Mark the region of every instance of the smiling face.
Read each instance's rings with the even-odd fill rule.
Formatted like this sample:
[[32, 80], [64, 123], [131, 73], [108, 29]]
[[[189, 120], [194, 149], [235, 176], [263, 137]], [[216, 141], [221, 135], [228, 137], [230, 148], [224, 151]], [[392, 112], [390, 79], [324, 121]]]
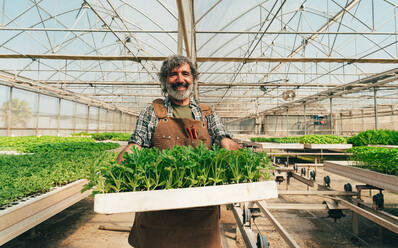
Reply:
[[193, 77], [191, 71], [191, 69], [188, 63], [185, 63], [178, 67], [173, 68], [168, 75], [166, 87], [167, 87], [167, 92], [169, 96], [176, 100], [181, 101], [189, 98], [193, 89]]

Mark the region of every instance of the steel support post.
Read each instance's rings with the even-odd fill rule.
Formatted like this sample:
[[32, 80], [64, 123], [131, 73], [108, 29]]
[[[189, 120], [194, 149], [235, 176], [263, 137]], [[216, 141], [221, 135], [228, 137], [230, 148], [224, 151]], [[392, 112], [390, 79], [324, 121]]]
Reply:
[[178, 23], [178, 28], [177, 45], [177, 53], [178, 55], [182, 55], [183, 51], [183, 43], [182, 38], [183, 40], [182, 27], [181, 21], [179, 18]]
[[364, 124], [364, 111], [365, 110], [361, 109], [361, 130], [359, 131], [365, 131], [366, 130]]
[[13, 92], [13, 87], [10, 87], [9, 90], [9, 99], [8, 103], [7, 120], [7, 136], [11, 136], [11, 127], [12, 113], [11, 108], [12, 110], [12, 102], [13, 96], [12, 98]]
[[343, 135], [343, 114], [342, 113], [338, 114], [340, 115], [340, 135]]
[[349, 116], [350, 124], [351, 128], [350, 135], [353, 135], [354, 132], [353, 132], [355, 128], [354, 126], [353, 117], [353, 112], [351, 111], [349, 111], [349, 114], [350, 118]]
[[357, 212], [352, 211], [352, 231], [355, 235], [359, 235], [359, 214], [355, 213]]
[[288, 108], [286, 108], [285, 122], [286, 124], [286, 136], [289, 136], [289, 129], [288, 114]]
[[[178, 14], [179, 29], [178, 44], [178, 49], [181, 49], [181, 50], [178, 50], [178, 54], [182, 55], [182, 41], [183, 39], [185, 47], [187, 57], [192, 57], [191, 48], [191, 43], [189, 39], [191, 38], [190, 34], [191, 30], [191, 15], [186, 16], [187, 13], [191, 14], [190, 13], [189, 8], [191, 7], [186, 5], [190, 5], [189, 1], [185, 0], [176, 0], [177, 4]], [[180, 48], [179, 44], [181, 41], [181, 48]]]
[[104, 119], [105, 123], [105, 132], [109, 131], [108, 130], [108, 125], [107, 120], [111, 119], [110, 120], [112, 124], [114, 121], [114, 116], [112, 113], [112, 118], [109, 118], [109, 112], [111, 112], [107, 109], [105, 113], [105, 121]]
[[306, 113], [306, 105], [304, 102], [304, 135], [308, 134], [307, 133], [307, 128]]
[[[191, 29], [190, 27], [191, 33], [191, 40], [190, 38], [191, 44], [190, 43], [191, 50], [191, 57], [192, 61], [197, 68], [197, 64], [196, 57], [197, 59], [196, 46], [196, 36], [195, 17], [195, 1], [193, 0], [189, 2], [190, 6], [190, 15], [191, 13], [190, 23]], [[194, 98], [197, 100], [199, 100], [199, 87], [198, 83], [195, 83], [194, 86]]]
[[41, 94], [38, 94], [37, 100], [36, 115], [36, 124], [35, 122], [36, 126], [35, 124], [36, 131], [35, 129], [35, 135], [37, 136], [39, 135], [38, 131], [39, 125], [39, 119], [40, 103], [40, 98]]
[[120, 117], [119, 126], [120, 132], [124, 131], [125, 133], [125, 125], [123, 113], [124, 112], [120, 111]]
[[121, 128], [121, 115], [116, 112], [118, 111], [114, 110], [112, 115], [113, 117], [113, 121], [111, 130], [115, 131], [116, 128], [118, 130], [115, 132], [120, 132]]
[[72, 131], [73, 133], [76, 132], [76, 116], [77, 108], [77, 104], [78, 103], [74, 102], [73, 113], [73, 131]]
[[329, 126], [330, 130], [330, 134], [334, 135], [332, 134], [334, 134], [333, 125], [333, 108], [332, 110], [333, 103], [332, 99], [333, 99], [332, 97], [328, 99], [330, 99], [330, 118], [329, 116], [330, 122]]
[[100, 113], [101, 111], [100, 110], [102, 109], [98, 108], [97, 121], [97, 127], [96, 132], [98, 133], [99, 132], [100, 122]]
[[89, 132], [89, 128], [90, 116], [90, 105], [87, 105], [87, 109], [86, 124], [86, 132]]
[[126, 122], [126, 132], [130, 132], [131, 128], [130, 128], [132, 121], [133, 121], [131, 116], [129, 115], [127, 115]]
[[58, 137], [59, 136], [60, 122], [61, 106], [61, 98], [58, 98], [58, 106], [57, 121], [57, 129], [56, 133]]
[[375, 130], [378, 130], [378, 116], [377, 101], [377, 91], [376, 87], [373, 87], [374, 99], [374, 107], [375, 123]]

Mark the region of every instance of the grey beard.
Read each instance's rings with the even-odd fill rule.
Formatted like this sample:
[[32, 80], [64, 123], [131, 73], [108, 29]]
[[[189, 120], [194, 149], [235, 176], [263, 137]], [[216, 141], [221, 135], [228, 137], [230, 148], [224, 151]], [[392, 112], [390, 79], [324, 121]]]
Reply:
[[168, 95], [177, 100], [184, 100], [190, 96], [193, 90], [193, 84], [189, 85], [188, 87], [184, 93], [179, 92], [173, 89], [173, 87], [168, 83], [166, 83], [166, 87]]

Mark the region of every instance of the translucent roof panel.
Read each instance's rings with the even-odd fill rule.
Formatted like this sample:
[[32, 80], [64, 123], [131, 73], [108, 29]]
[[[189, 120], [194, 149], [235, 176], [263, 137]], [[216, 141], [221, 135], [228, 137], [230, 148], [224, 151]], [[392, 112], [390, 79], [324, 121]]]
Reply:
[[[385, 104], [396, 104], [397, 83], [394, 77], [385, 78], [382, 73], [394, 74], [398, 58], [398, 0], [375, 0], [371, 1], [349, 0], [262, 0], [232, 1], [228, 0], [208, 1], [166, 0], [86, 0], [41, 0], [21, 1], [1, 0], [0, 66], [2, 81], [13, 80], [15, 84], [30, 80], [108, 103], [127, 107], [136, 113], [152, 100], [161, 96], [157, 75], [163, 58], [180, 52], [193, 58], [197, 63], [200, 73], [198, 95], [202, 101], [223, 112], [222, 116], [237, 116], [233, 112], [236, 107], [226, 108], [222, 105], [234, 106], [234, 102], [241, 103], [240, 116], [254, 115], [287, 109], [304, 103], [318, 100], [322, 105], [325, 96], [334, 97], [335, 110], [372, 105], [373, 99], [368, 97], [371, 88], [377, 81], [378, 95]], [[361, 85], [362, 81], [366, 81], [366, 88]], [[337, 93], [349, 89], [345, 94]], [[335, 88], [346, 84], [351, 86]], [[352, 101], [348, 106], [345, 101]]]

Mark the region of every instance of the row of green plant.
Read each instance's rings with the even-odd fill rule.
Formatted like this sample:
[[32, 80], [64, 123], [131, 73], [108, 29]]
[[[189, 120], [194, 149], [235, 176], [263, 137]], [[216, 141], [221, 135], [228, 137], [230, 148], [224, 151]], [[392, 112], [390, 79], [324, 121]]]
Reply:
[[345, 144], [347, 143], [347, 139], [344, 137], [337, 136], [333, 135], [306, 135], [301, 137], [300, 143], [307, 144]]
[[346, 151], [352, 153], [350, 159], [354, 161], [358, 161], [358, 164], [356, 166], [378, 172], [386, 174], [398, 176], [398, 149], [385, 148], [381, 147], [372, 147], [363, 146], [359, 147], [354, 147]]
[[303, 136], [295, 136], [287, 137], [275, 138], [255, 137], [249, 138], [253, 142], [266, 142], [285, 143], [292, 143], [313, 144], [343, 144], [347, 143], [347, 139], [344, 137], [337, 136], [333, 135], [305, 135]]
[[273, 137], [269, 138], [263, 137], [252, 137], [249, 139], [253, 142], [265, 142], [282, 143], [299, 143], [299, 138], [301, 137], [295, 136], [291, 136], [289, 137]]
[[202, 144], [195, 149], [189, 146], [176, 146], [171, 149], [160, 151], [155, 148], [147, 149], [138, 149], [132, 148], [132, 153], [129, 154], [125, 153], [122, 165], [114, 164], [111, 169], [102, 169], [97, 173], [91, 174], [90, 181], [86, 188], [91, 188], [95, 186], [94, 193], [103, 193], [167, 189], [229, 184], [231, 183], [254, 182], [259, 181], [261, 177], [268, 180], [271, 176], [270, 171], [272, 167], [269, 159], [265, 152], [257, 153], [249, 149], [241, 149], [237, 151], [222, 149], [216, 146], [210, 151], [205, 145]]
[[112, 132], [94, 133], [83, 132], [79, 132], [79, 133], [70, 134], [73, 136], [89, 136], [98, 141], [108, 140], [121, 141], [127, 141], [130, 139], [131, 133], [126, 133]]
[[31, 145], [32, 146], [27, 146], [24, 151], [28, 153], [32, 153], [53, 152], [57, 152], [61, 151], [65, 152], [86, 151], [86, 152], [91, 151], [104, 151], [114, 149], [120, 147], [120, 144], [116, 143], [108, 142], [101, 142], [97, 143], [91, 142], [67, 142], [63, 143], [50, 143]]
[[398, 131], [392, 130], [368, 130], [366, 131], [360, 132], [359, 134], [348, 138], [348, 143], [353, 144], [353, 146], [365, 146], [369, 144], [391, 145], [398, 145]]
[[83, 151], [79, 152], [58, 152], [40, 153], [29, 155], [0, 155], [0, 206], [3, 207], [21, 198], [34, 194], [47, 192], [53, 189], [54, 187], [63, 185], [75, 181], [79, 179], [88, 178], [92, 173], [100, 168], [105, 169], [111, 167], [111, 163], [116, 157], [116, 153], [106, 152]]
[[95, 140], [90, 137], [69, 137], [47, 136], [16, 136], [18, 137], [0, 136], [0, 150], [15, 150], [21, 152], [28, 152], [29, 147], [45, 144], [67, 143], [76, 142], [82, 142], [86, 143], [90, 142], [95, 143]]

